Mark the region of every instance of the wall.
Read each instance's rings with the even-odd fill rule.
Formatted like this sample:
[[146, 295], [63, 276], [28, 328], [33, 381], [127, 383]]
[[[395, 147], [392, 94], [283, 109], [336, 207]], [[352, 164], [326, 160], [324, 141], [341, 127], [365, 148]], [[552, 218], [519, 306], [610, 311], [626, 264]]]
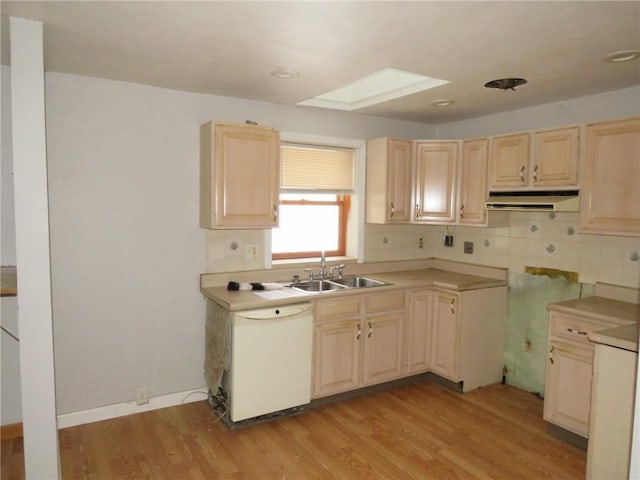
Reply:
[[[12, 172], [13, 168], [12, 162], [10, 73], [9, 69], [3, 66], [1, 70], [0, 92], [1, 98], [0, 112], [1, 116], [0, 159], [0, 178], [1, 188], [0, 219], [1, 223], [0, 234], [0, 265], [16, 265], [15, 226]], [[22, 417], [20, 387], [19, 353], [19, 343], [3, 331], [0, 335], [1, 372], [0, 399], [0, 424], [5, 425], [20, 422]], [[0, 321], [2, 325], [19, 338], [17, 301], [17, 297], [0, 297]]]
[[[267, 103], [174, 91], [140, 85], [49, 72], [46, 77], [54, 331], [58, 415], [133, 400], [136, 387], [148, 387], [150, 397], [203, 387], [203, 349], [204, 301], [199, 291], [199, 274], [206, 272], [207, 233], [198, 227], [199, 125], [210, 119], [243, 122], [248, 119], [286, 131], [359, 139], [388, 134], [419, 137], [434, 135], [434, 129], [427, 125], [314, 109], [285, 107]], [[260, 244], [260, 232], [241, 232], [240, 240]]]

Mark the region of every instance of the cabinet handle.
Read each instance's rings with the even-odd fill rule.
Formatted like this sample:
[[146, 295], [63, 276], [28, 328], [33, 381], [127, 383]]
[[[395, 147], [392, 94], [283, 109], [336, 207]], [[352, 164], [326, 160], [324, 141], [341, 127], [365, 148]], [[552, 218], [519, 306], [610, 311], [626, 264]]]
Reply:
[[538, 165], [536, 164], [534, 167], [534, 174], [533, 179], [536, 184], [538, 181], [538, 177], [537, 173], [538, 169]]
[[393, 202], [390, 202], [390, 217], [393, 217], [395, 212], [395, 207]]
[[526, 168], [523, 164], [521, 167], [520, 174], [520, 179], [523, 184], [525, 181], [524, 173]]
[[464, 204], [462, 204], [460, 208], [460, 218], [463, 219], [464, 217]]
[[415, 217], [417, 220], [419, 217], [419, 212], [420, 214], [419, 208], [419, 204], [417, 203], [416, 202]]
[[455, 313], [455, 307], [454, 309], [455, 303], [455, 299], [452, 299], [450, 305], [450, 307], [451, 313]]
[[359, 323], [357, 325], [357, 335], [356, 339], [359, 340], [361, 336], [361, 327]]
[[372, 326], [371, 322], [368, 322], [369, 331], [368, 333], [368, 337], [369, 339], [372, 335]]
[[273, 209], [273, 221], [276, 222], [278, 217], [278, 212], [277, 205], [274, 204]]
[[580, 335], [588, 335], [588, 332], [584, 331], [580, 331], [572, 328], [567, 328], [567, 331], [570, 333]]
[[549, 359], [552, 365], [553, 363], [554, 365], [553, 355], [553, 351], [554, 353], [555, 346], [552, 346], [550, 351], [549, 354]]

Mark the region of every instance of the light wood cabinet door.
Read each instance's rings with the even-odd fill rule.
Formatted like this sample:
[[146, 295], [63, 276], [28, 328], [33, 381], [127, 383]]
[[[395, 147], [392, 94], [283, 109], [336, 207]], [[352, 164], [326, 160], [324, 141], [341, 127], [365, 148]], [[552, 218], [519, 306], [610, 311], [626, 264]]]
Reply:
[[532, 165], [530, 169], [530, 186], [535, 187], [554, 187], [577, 186], [578, 180], [579, 127], [570, 127], [566, 128], [535, 132], [533, 144]]
[[406, 374], [412, 374], [430, 370], [431, 364], [431, 350], [433, 290], [419, 290], [410, 293], [409, 302], [409, 309], [407, 321], [407, 333], [406, 337], [407, 353], [407, 365]]
[[421, 223], [450, 223], [456, 221], [456, 208], [455, 210], [458, 161], [458, 142], [440, 142], [420, 141], [416, 142], [415, 203], [414, 221]]
[[528, 170], [530, 150], [530, 133], [518, 134], [494, 137], [491, 139], [489, 153], [490, 157], [489, 164], [489, 189], [512, 189], [515, 187], [523, 187], [527, 185], [529, 175]]
[[487, 186], [488, 164], [488, 139], [480, 139], [462, 142], [460, 178], [459, 222], [462, 224], [482, 225], [487, 223], [487, 212], [485, 207], [488, 191]]
[[431, 369], [431, 370], [440, 375], [453, 381], [458, 381], [457, 374], [458, 346], [459, 320], [458, 310], [459, 298], [457, 295], [435, 291], [433, 297], [432, 322]]
[[384, 137], [367, 141], [366, 195], [366, 223], [410, 223], [411, 217], [412, 193], [411, 195], [412, 177], [413, 143], [409, 140]]
[[640, 236], [640, 117], [626, 120], [591, 124], [587, 126], [586, 139], [586, 157], [581, 192], [580, 229], [584, 233]]
[[593, 347], [587, 344], [579, 345], [551, 340], [549, 344], [545, 384], [544, 419], [584, 437], [588, 437], [591, 395]]
[[363, 385], [371, 385], [401, 377], [402, 371], [402, 329], [404, 317], [404, 313], [392, 313], [368, 318], [363, 327], [364, 342]]
[[314, 374], [313, 397], [320, 397], [354, 389], [359, 386], [360, 366], [360, 352], [361, 328], [359, 319], [354, 319], [338, 322], [332, 322], [316, 325], [314, 332]]
[[277, 226], [279, 198], [279, 177], [280, 159], [279, 132], [269, 128], [253, 125], [227, 124], [209, 122], [201, 126], [200, 199], [200, 226], [208, 229], [223, 228], [269, 228]]

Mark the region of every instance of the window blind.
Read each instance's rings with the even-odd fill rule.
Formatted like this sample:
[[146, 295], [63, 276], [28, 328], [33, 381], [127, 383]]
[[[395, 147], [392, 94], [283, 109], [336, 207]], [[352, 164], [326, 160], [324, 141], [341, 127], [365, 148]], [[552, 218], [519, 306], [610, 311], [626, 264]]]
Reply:
[[296, 145], [281, 145], [281, 192], [288, 193], [304, 192], [347, 194], [353, 193], [354, 185], [354, 151], [349, 149], [342, 149], [327, 147], [316, 147]]

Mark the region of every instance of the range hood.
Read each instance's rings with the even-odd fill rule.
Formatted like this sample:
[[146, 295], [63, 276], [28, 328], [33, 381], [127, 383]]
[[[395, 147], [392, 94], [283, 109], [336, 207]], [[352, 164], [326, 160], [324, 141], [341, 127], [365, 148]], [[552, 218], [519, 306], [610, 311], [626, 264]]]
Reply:
[[485, 205], [488, 210], [527, 211], [545, 211], [568, 212], [579, 212], [579, 192], [576, 190], [569, 191], [529, 191], [507, 192], [491, 192]]

